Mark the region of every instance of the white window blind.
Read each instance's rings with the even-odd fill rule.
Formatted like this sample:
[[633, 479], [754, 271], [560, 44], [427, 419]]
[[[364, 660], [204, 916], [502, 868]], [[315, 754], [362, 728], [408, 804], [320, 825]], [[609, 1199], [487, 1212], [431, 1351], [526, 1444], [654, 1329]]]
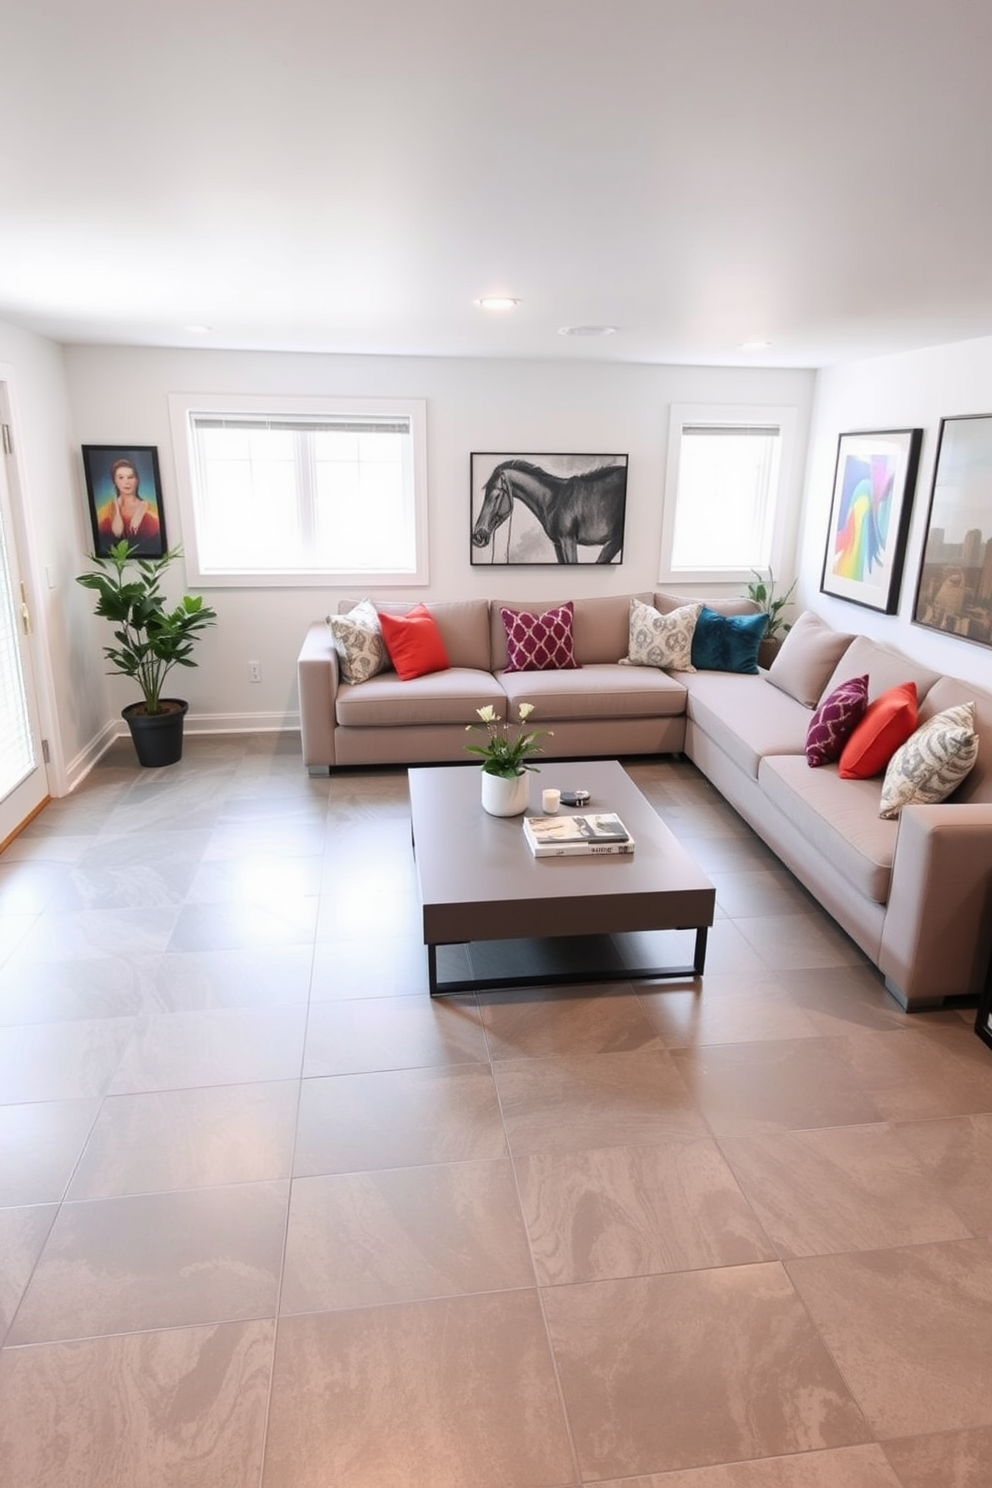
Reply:
[[426, 582], [423, 405], [390, 406], [319, 411], [185, 408], [181, 420], [187, 448], [188, 488], [183, 506], [183, 536], [192, 583], [361, 581]]
[[27, 776], [35, 767], [36, 761], [30, 727], [18, 635], [19, 609], [12, 588], [3, 518], [0, 511], [0, 697], [4, 701], [0, 713], [0, 799], [6, 798]]

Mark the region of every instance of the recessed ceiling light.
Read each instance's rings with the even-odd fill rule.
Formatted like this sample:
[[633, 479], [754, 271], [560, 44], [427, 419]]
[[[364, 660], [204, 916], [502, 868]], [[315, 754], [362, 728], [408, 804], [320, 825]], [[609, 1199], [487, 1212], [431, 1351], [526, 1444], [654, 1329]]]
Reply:
[[757, 351], [767, 349], [771, 344], [769, 340], [761, 338], [752, 338], [740, 344], [740, 349], [748, 351]]
[[592, 338], [607, 336], [615, 333], [618, 328], [612, 325], [585, 324], [587, 325], [564, 326], [559, 329], [558, 334], [563, 336]]
[[518, 298], [503, 296], [488, 296], [480, 298], [475, 302], [477, 306], [486, 310], [499, 311], [504, 311], [516, 308], [521, 302]]

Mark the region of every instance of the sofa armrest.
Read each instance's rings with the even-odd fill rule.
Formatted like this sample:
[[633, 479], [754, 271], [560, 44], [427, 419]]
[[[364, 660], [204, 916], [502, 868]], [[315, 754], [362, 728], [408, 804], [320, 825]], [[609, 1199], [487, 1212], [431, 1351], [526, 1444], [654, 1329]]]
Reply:
[[327, 623], [315, 623], [307, 631], [297, 662], [302, 747], [304, 764], [313, 769], [329, 768], [335, 764], [334, 736], [336, 725], [335, 706], [340, 674], [337, 654]]
[[992, 939], [992, 803], [905, 807], [901, 813], [879, 961], [889, 989], [906, 1008], [938, 1005], [946, 997], [978, 994], [985, 985]]

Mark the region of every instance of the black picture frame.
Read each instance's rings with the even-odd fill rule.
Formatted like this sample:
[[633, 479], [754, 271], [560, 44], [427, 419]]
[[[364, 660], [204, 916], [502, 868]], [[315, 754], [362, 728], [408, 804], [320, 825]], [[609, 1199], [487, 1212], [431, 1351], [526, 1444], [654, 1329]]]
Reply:
[[897, 613], [922, 437], [922, 428], [842, 433], [839, 438], [821, 581], [821, 592], [887, 614]]
[[[116, 542], [127, 537], [134, 557], [160, 558], [168, 550], [157, 447], [131, 444], [88, 444], [81, 447], [92, 535], [94, 556], [105, 557]], [[128, 500], [126, 466], [134, 473], [136, 503]], [[122, 497], [130, 510], [123, 513], [118, 506], [115, 520], [114, 506]]]
[[950, 416], [941, 419], [927, 519], [912, 616], [913, 623], [977, 644], [992, 648], [992, 414]]
[[627, 454], [574, 454], [473, 452], [470, 457], [470, 562], [472, 566], [617, 565], [623, 561], [628, 461]]

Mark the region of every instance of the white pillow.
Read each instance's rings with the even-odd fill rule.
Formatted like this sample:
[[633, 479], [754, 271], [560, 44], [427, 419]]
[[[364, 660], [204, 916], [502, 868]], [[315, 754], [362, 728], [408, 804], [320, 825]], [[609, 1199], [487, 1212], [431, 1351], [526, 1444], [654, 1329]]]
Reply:
[[974, 767], [978, 752], [978, 737], [974, 730], [975, 703], [969, 702], [945, 710], [925, 722], [891, 757], [883, 782], [879, 815], [888, 819], [896, 818], [904, 806], [912, 804], [936, 804], [946, 799]]
[[345, 615], [327, 615], [327, 621], [340, 662], [342, 680], [348, 683], [362, 683], [386, 668], [388, 656], [382, 636], [378, 615], [372, 600], [364, 599]]
[[649, 666], [675, 671], [692, 672], [696, 671], [691, 662], [692, 641], [698, 618], [703, 606], [702, 602], [695, 602], [684, 605], [664, 615], [653, 607], [632, 597], [630, 604], [628, 655], [620, 660], [621, 665]]

